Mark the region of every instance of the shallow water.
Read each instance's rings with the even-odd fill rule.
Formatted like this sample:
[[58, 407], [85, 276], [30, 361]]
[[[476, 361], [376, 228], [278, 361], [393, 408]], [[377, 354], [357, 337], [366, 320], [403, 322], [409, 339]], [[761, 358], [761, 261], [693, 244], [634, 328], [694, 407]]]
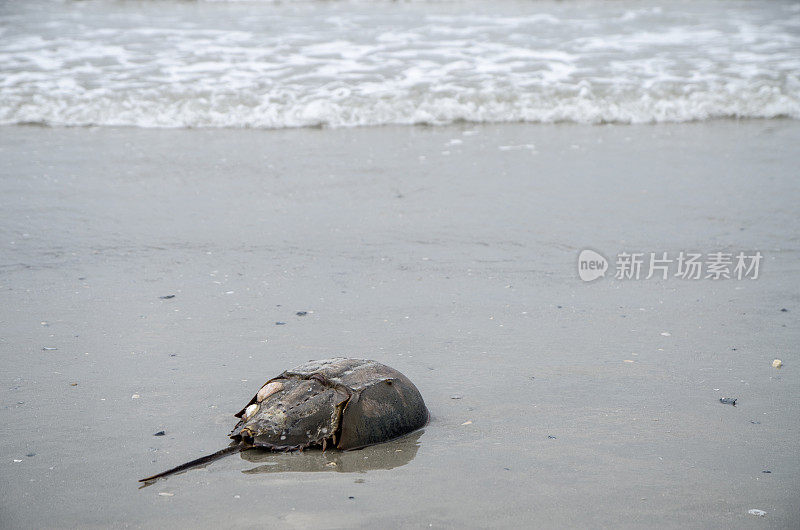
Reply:
[[0, 14], [0, 124], [117, 125], [148, 127], [249, 127], [260, 128], [473, 122], [675, 122], [732, 117], [800, 117], [800, 6], [790, 1], [597, 1], [308, 2], [36, 1], [2, 3]]
[[[641, 126], [515, 125], [271, 131], [0, 127], [0, 359], [2, 371], [0, 521], [4, 527], [306, 526], [566, 526], [797, 527], [799, 425], [797, 216], [800, 127], [794, 119]], [[402, 371], [419, 387], [433, 416], [429, 426], [411, 437], [349, 454], [268, 455], [245, 452], [138, 490], [137, 479], [224, 447], [236, 413], [266, 379], [309, 359], [343, 355], [377, 359]], [[586, 284], [577, 277], [577, 253], [588, 246], [609, 257], [624, 251], [759, 250], [766, 256], [758, 280], [615, 280], [611, 276]], [[737, 397], [736, 407], [719, 403], [721, 397]], [[764, 519], [747, 514], [752, 508], [766, 511]], [[776, 357], [786, 364], [780, 371], [770, 367]]]

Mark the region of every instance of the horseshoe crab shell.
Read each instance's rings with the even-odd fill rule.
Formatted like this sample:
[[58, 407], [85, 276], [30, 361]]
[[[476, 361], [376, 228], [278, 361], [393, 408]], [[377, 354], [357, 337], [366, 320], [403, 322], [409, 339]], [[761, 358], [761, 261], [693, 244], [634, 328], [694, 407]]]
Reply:
[[269, 380], [236, 416], [242, 418], [229, 435], [233, 440], [273, 450], [299, 450], [316, 445], [326, 447], [329, 443], [341, 450], [355, 449], [394, 438], [424, 426], [428, 419], [428, 411], [418, 390], [408, 378], [396, 370], [375, 361], [343, 358], [334, 358], [317, 361], [310, 361]]
[[428, 411], [418, 390], [408, 378], [396, 370], [375, 361], [344, 358], [334, 358], [316, 361], [310, 361], [267, 381], [236, 416], [240, 419], [230, 434], [233, 442], [230, 447], [143, 480], [144, 482], [184, 470], [234, 452], [254, 448], [260, 448], [276, 451], [295, 451], [317, 446], [324, 450], [329, 446], [342, 450], [355, 449], [389, 440], [423, 427], [428, 422]]

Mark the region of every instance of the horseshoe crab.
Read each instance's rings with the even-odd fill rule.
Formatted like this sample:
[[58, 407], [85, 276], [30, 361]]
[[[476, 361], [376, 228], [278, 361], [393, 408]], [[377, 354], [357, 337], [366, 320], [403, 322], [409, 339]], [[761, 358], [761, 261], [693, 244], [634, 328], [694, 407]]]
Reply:
[[229, 435], [232, 441], [229, 447], [141, 480], [147, 482], [212, 461], [225, 455], [253, 448], [260, 448], [275, 451], [300, 451], [312, 447], [320, 447], [324, 452], [329, 445], [339, 450], [351, 450], [386, 441], [423, 427], [428, 422], [428, 411], [418, 390], [408, 378], [396, 370], [372, 360], [333, 358], [308, 362], [267, 381], [235, 417], [241, 418]]

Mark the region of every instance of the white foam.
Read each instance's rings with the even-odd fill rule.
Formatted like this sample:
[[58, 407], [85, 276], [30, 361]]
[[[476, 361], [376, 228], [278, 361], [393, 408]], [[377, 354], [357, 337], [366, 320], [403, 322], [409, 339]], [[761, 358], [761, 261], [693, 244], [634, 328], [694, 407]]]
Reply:
[[49, 3], [47, 9], [0, 10], [0, 124], [115, 125], [146, 127], [254, 127], [263, 128], [469, 122], [527, 122], [632, 123], [675, 122], [716, 118], [800, 118], [800, 11], [791, 5], [735, 3], [735, 9], [704, 0], [675, 7], [641, 7], [635, 1], [582, 3], [580, 10], [563, 3], [467, 3], [465, 10], [446, 3], [370, 4], [368, 10], [358, 3], [235, 4], [223, 11], [214, 3], [163, 2], [156, 5]]

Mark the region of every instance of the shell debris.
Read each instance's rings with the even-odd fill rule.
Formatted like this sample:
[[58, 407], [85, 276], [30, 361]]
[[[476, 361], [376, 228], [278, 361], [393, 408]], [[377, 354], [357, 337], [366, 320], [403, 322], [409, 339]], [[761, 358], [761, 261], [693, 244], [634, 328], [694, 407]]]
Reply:
[[261, 402], [268, 397], [273, 394], [282, 390], [284, 387], [282, 383], [278, 381], [273, 381], [266, 384], [258, 391], [257, 396], [257, 401]]
[[245, 408], [245, 412], [242, 418], [246, 421], [252, 417], [258, 410], [259, 409], [259, 405], [254, 403]]

